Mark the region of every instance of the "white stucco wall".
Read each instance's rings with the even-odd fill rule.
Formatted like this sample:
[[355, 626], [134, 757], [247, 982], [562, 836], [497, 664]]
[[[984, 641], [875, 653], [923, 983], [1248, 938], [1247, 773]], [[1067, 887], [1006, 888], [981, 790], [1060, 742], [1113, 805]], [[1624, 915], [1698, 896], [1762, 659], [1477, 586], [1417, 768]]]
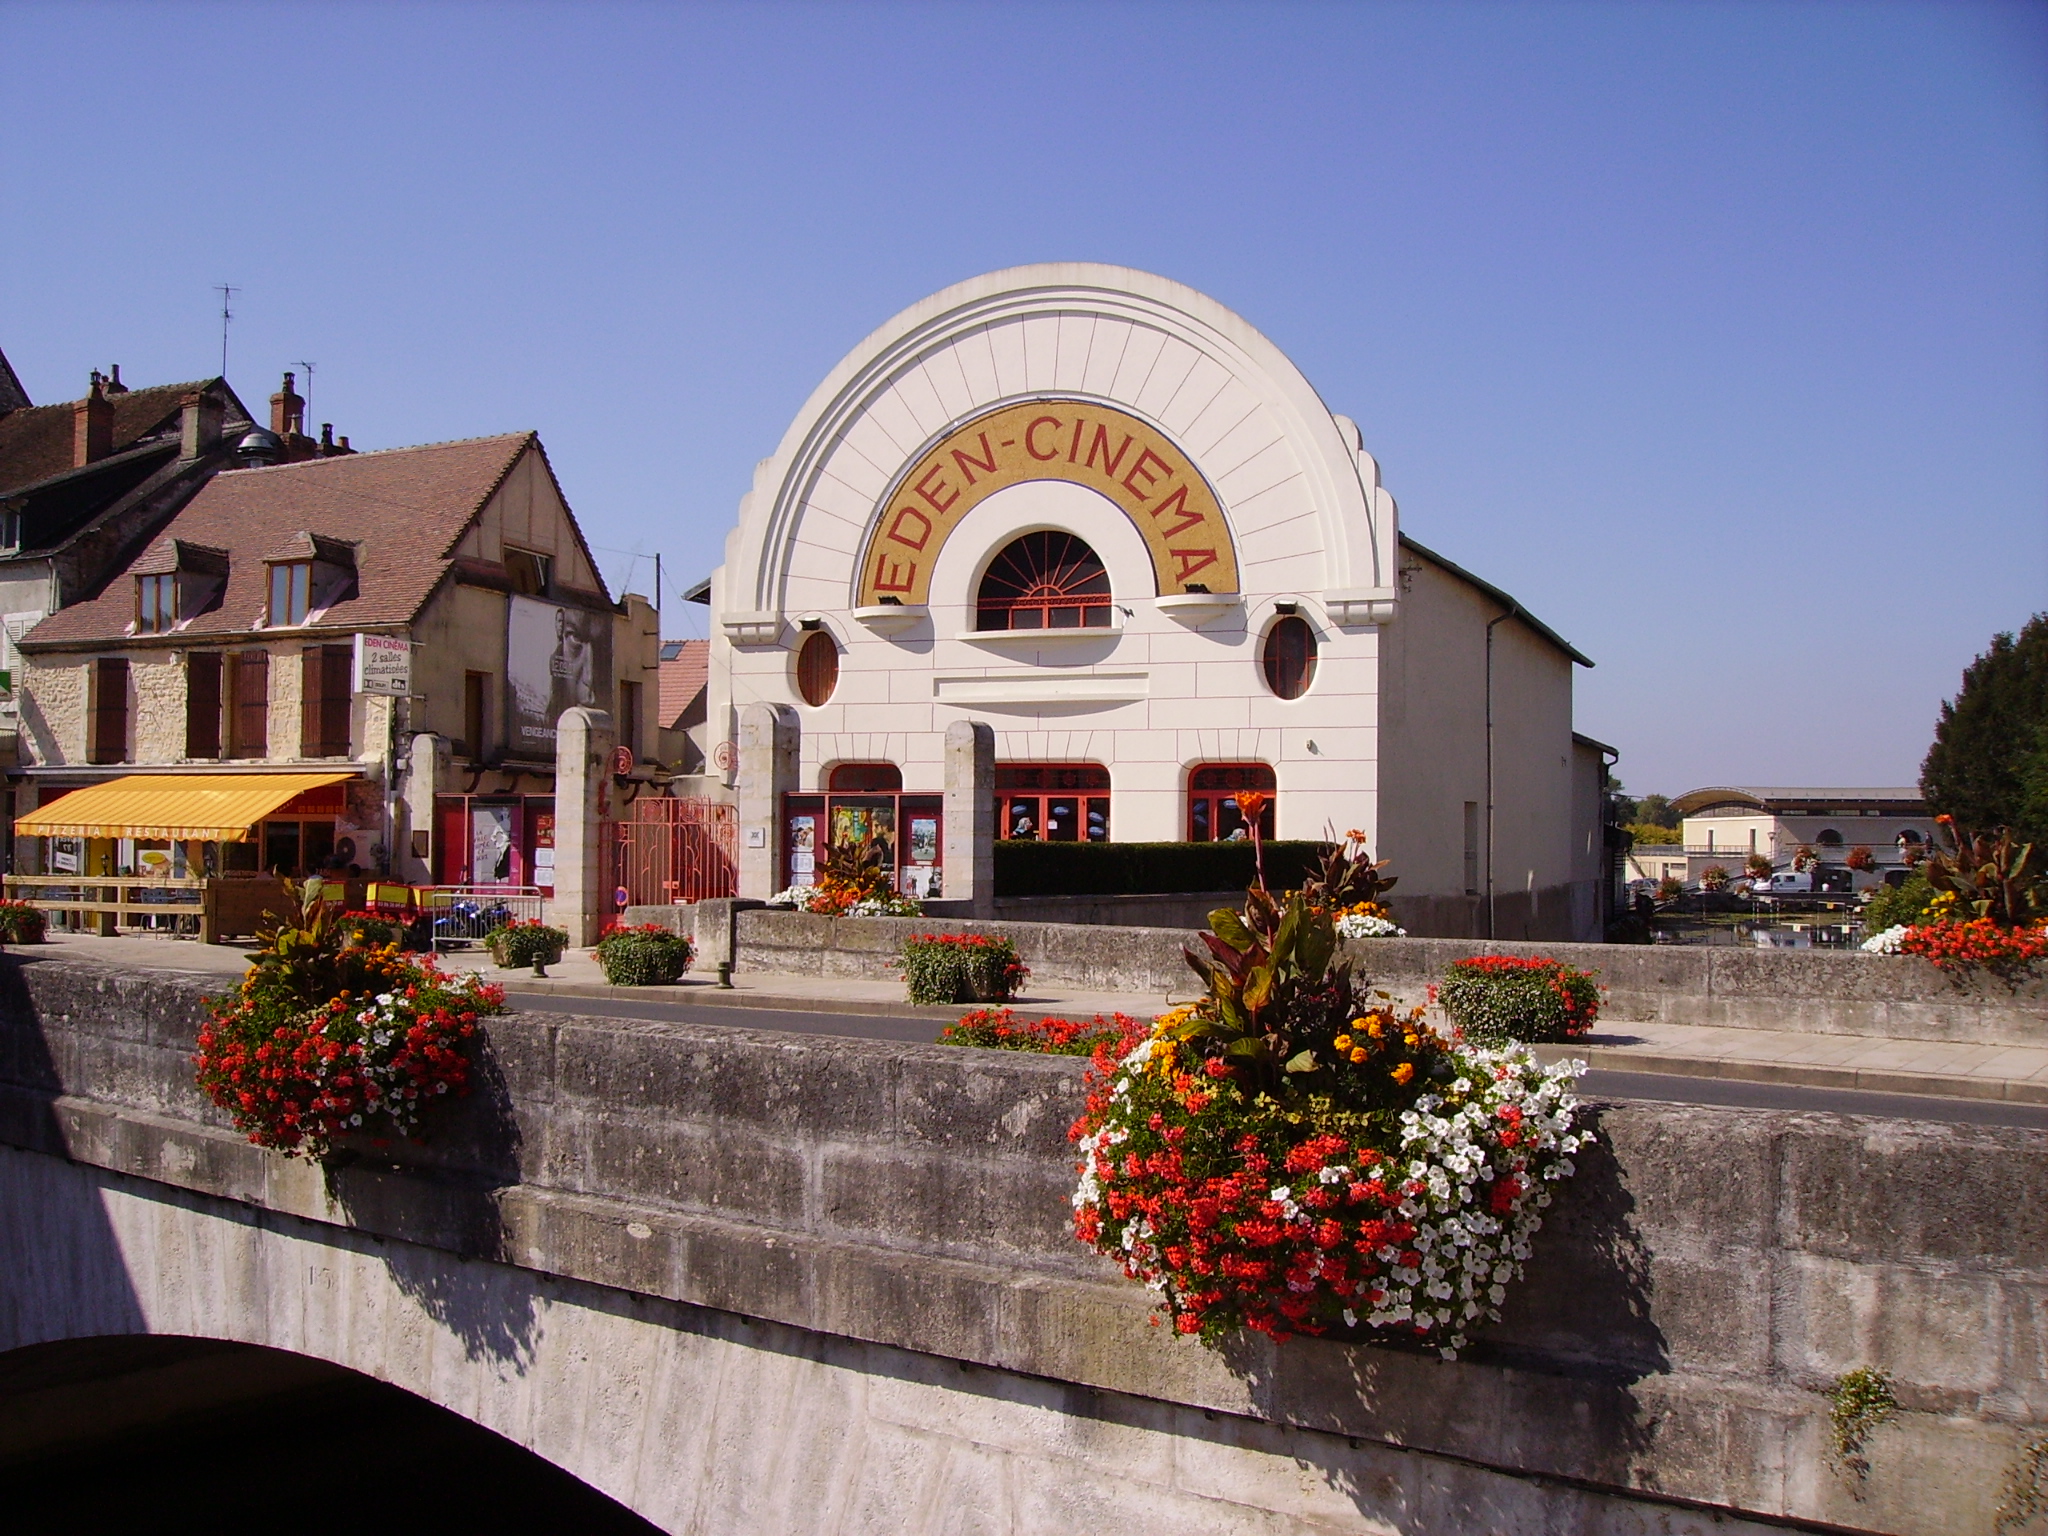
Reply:
[[[939, 789], [944, 728], [958, 718], [991, 723], [1000, 762], [1091, 761], [1112, 770], [1112, 835], [1121, 841], [1183, 837], [1187, 772], [1199, 762], [1264, 761], [1276, 769], [1280, 837], [1376, 828], [1377, 633], [1370, 624], [1334, 622], [1325, 594], [1372, 592], [1390, 601], [1395, 510], [1350, 423], [1335, 419], [1276, 348], [1215, 302], [1161, 279], [1108, 267], [1056, 266], [994, 274], [935, 296], [877, 332], [834, 372], [757, 477], [712, 588], [715, 620], [751, 615], [768, 644], [739, 644], [713, 624], [712, 733], [731, 738], [738, 710], [755, 701], [794, 705], [800, 714], [802, 786], [815, 788], [836, 761], [889, 759], [902, 767], [906, 789]], [[1159, 428], [1186, 454], [1216, 493], [1233, 535], [1242, 600], [1203, 618], [1164, 612], [1144, 543], [1130, 517], [1104, 497], [1066, 482], [1029, 482], [997, 493], [967, 515], [936, 559], [929, 616], [895, 634], [873, 633], [853, 618], [854, 585], [870, 528], [900, 472], [949, 429], [1003, 403], [1039, 396], [1108, 402]], [[987, 562], [1015, 535], [1044, 527], [1077, 533], [1105, 560], [1117, 608], [1117, 633], [1053, 641], [974, 637], [972, 599]], [[1315, 685], [1300, 701], [1277, 700], [1263, 683], [1260, 647], [1280, 601], [1294, 602], [1318, 635]], [[818, 619], [842, 649], [839, 689], [822, 709], [801, 703], [793, 666], [804, 617]]]

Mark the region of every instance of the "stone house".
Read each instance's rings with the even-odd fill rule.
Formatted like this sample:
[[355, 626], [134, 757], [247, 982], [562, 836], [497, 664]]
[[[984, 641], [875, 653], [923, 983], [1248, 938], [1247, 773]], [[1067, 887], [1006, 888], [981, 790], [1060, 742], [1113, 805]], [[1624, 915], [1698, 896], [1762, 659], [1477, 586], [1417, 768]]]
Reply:
[[[654, 608], [640, 597], [611, 598], [535, 433], [237, 468], [213, 477], [98, 592], [45, 618], [20, 639], [22, 762], [12, 775], [24, 839], [17, 871], [121, 873], [154, 860], [179, 872], [268, 868], [296, 874], [351, 866], [413, 882], [553, 887], [554, 721], [574, 704], [611, 711], [636, 755], [650, 754], [658, 641]], [[258, 806], [240, 836], [190, 837], [191, 820], [126, 812], [120, 826], [54, 806], [100, 787], [146, 788], [154, 781], [169, 796], [196, 788], [234, 796], [237, 817]]]

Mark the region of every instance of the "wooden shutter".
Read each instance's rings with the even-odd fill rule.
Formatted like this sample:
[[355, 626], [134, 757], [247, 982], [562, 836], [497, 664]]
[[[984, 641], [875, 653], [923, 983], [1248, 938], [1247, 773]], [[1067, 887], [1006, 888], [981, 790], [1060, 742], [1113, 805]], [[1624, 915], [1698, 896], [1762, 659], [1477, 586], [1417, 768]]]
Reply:
[[128, 756], [128, 690], [129, 662], [124, 658], [100, 658], [95, 663], [95, 684], [88, 758], [92, 764], [113, 764], [126, 761]]
[[325, 717], [323, 731], [329, 756], [348, 756], [351, 751], [351, 716], [353, 669], [353, 650], [351, 646], [330, 646], [324, 648], [323, 656]]
[[235, 656], [233, 718], [233, 756], [239, 758], [261, 758], [268, 755], [267, 730], [268, 706], [268, 652], [259, 650], [239, 653]]
[[191, 759], [221, 757], [223, 656], [214, 652], [193, 652], [188, 656], [186, 686], [186, 756]]

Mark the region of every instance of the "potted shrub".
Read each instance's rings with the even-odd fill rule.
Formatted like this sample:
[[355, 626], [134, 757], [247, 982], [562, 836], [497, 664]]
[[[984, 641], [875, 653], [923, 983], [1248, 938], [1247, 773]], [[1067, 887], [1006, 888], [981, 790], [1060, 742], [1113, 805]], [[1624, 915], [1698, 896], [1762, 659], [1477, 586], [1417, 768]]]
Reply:
[[693, 945], [691, 939], [655, 924], [629, 926], [614, 922], [604, 928], [594, 954], [609, 984], [631, 986], [671, 984], [681, 979], [693, 960]]
[[24, 900], [0, 899], [0, 943], [35, 944], [44, 942], [47, 926], [47, 913]]
[[355, 1134], [420, 1138], [440, 1106], [469, 1092], [472, 1050], [485, 1016], [502, 1011], [504, 992], [473, 974], [453, 979], [437, 969], [431, 956], [401, 955], [393, 946], [359, 946], [327, 912], [316, 882], [309, 882], [296, 917], [260, 934], [250, 967], [233, 992], [205, 1000], [210, 1014], [200, 1027], [195, 1065], [197, 1084], [253, 1143], [294, 1155], [330, 1159], [337, 1139]]
[[770, 898], [769, 906], [785, 906], [821, 915], [858, 917], [920, 915], [923, 909], [920, 901], [892, 890], [884, 863], [887, 845], [871, 831], [857, 841], [843, 840], [829, 846], [814, 885], [790, 887]]
[[1219, 909], [1189, 959], [1207, 987], [1201, 1000], [1161, 1016], [1146, 1039], [1097, 1049], [1086, 1109], [1073, 1131], [1083, 1161], [1073, 1203], [1076, 1237], [1152, 1288], [1175, 1331], [1217, 1345], [1245, 1328], [1282, 1340], [1297, 1334], [1401, 1335], [1455, 1356], [1471, 1329], [1493, 1318], [1527, 1256], [1542, 1211], [1588, 1136], [1575, 1128], [1577, 1062], [1544, 1068], [1523, 1050], [1492, 1051], [1444, 1039], [1426, 1025], [1420, 1009], [1401, 1014], [1336, 960], [1340, 942], [1330, 913], [1351, 905], [1358, 854], [1348, 841], [1301, 888], [1280, 899], [1255, 886], [1242, 910]]
[[1718, 865], [1710, 865], [1703, 870], [1701, 880], [1703, 891], [1723, 891], [1729, 886], [1731, 875], [1726, 867]]
[[907, 987], [908, 1000], [916, 1005], [977, 1002], [998, 1003], [1010, 1001], [1029, 973], [1018, 955], [1012, 940], [1006, 937], [922, 934], [905, 938], [900, 961]]
[[1484, 956], [1455, 961], [1431, 994], [1470, 1043], [1496, 1048], [1513, 1042], [1554, 1043], [1580, 1038], [1589, 1032], [1599, 1013], [1600, 991], [1591, 974], [1546, 957]]
[[1121, 1013], [1106, 1018], [1098, 1014], [1088, 1022], [1054, 1017], [1020, 1018], [1009, 1007], [980, 1009], [967, 1014], [941, 1031], [937, 1043], [967, 1047], [1059, 1055], [1090, 1056], [1101, 1046], [1112, 1046], [1141, 1037], [1151, 1027]]
[[335, 921], [348, 943], [360, 948], [379, 948], [389, 945], [401, 945], [408, 935], [408, 925], [403, 921], [372, 912], [357, 910], [342, 913]]
[[567, 946], [568, 935], [565, 930], [546, 925], [537, 920], [525, 922], [515, 919], [486, 935], [484, 941], [495, 963], [501, 968], [511, 969], [531, 966], [535, 976], [545, 976], [547, 965], [559, 962]]

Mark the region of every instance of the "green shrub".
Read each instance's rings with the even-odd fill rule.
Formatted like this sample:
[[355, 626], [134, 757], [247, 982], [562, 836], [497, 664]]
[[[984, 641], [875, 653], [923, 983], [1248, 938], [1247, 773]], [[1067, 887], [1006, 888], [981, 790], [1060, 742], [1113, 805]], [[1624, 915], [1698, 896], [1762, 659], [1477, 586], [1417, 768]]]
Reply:
[[901, 959], [910, 1003], [932, 1005], [973, 1002], [1007, 1002], [1029, 974], [1010, 939], [979, 935], [945, 935], [923, 934], [905, 939]]
[[363, 911], [344, 912], [335, 922], [347, 943], [362, 948], [378, 948], [400, 942], [405, 932], [405, 923], [375, 913]]
[[1496, 1048], [1509, 1042], [1552, 1043], [1576, 1038], [1588, 1033], [1599, 1012], [1600, 991], [1591, 974], [1546, 957], [1480, 956], [1453, 962], [1433, 995], [1471, 1044]]
[[34, 944], [43, 942], [47, 926], [47, 913], [25, 901], [10, 899], [0, 899], [0, 943]]
[[[1066, 895], [1127, 895], [1241, 891], [1255, 883], [1255, 853], [1251, 842], [1054, 842], [1002, 840], [995, 844], [995, 894], [999, 897]], [[1267, 841], [1264, 846], [1267, 883], [1275, 891], [1299, 887], [1327, 854], [1331, 844], [1305, 840]]]
[[689, 968], [694, 956], [691, 939], [656, 925], [626, 926], [615, 923], [607, 926], [594, 953], [609, 983], [616, 985], [666, 985], [678, 981]]
[[518, 968], [557, 963], [567, 946], [568, 935], [565, 930], [539, 923], [514, 921], [487, 934], [484, 941], [495, 963], [502, 968]]
[[1898, 886], [1887, 885], [1878, 889], [1863, 912], [1863, 926], [1867, 933], [1876, 934], [1898, 925], [1918, 924], [1936, 894], [1923, 871], [1916, 869]]

